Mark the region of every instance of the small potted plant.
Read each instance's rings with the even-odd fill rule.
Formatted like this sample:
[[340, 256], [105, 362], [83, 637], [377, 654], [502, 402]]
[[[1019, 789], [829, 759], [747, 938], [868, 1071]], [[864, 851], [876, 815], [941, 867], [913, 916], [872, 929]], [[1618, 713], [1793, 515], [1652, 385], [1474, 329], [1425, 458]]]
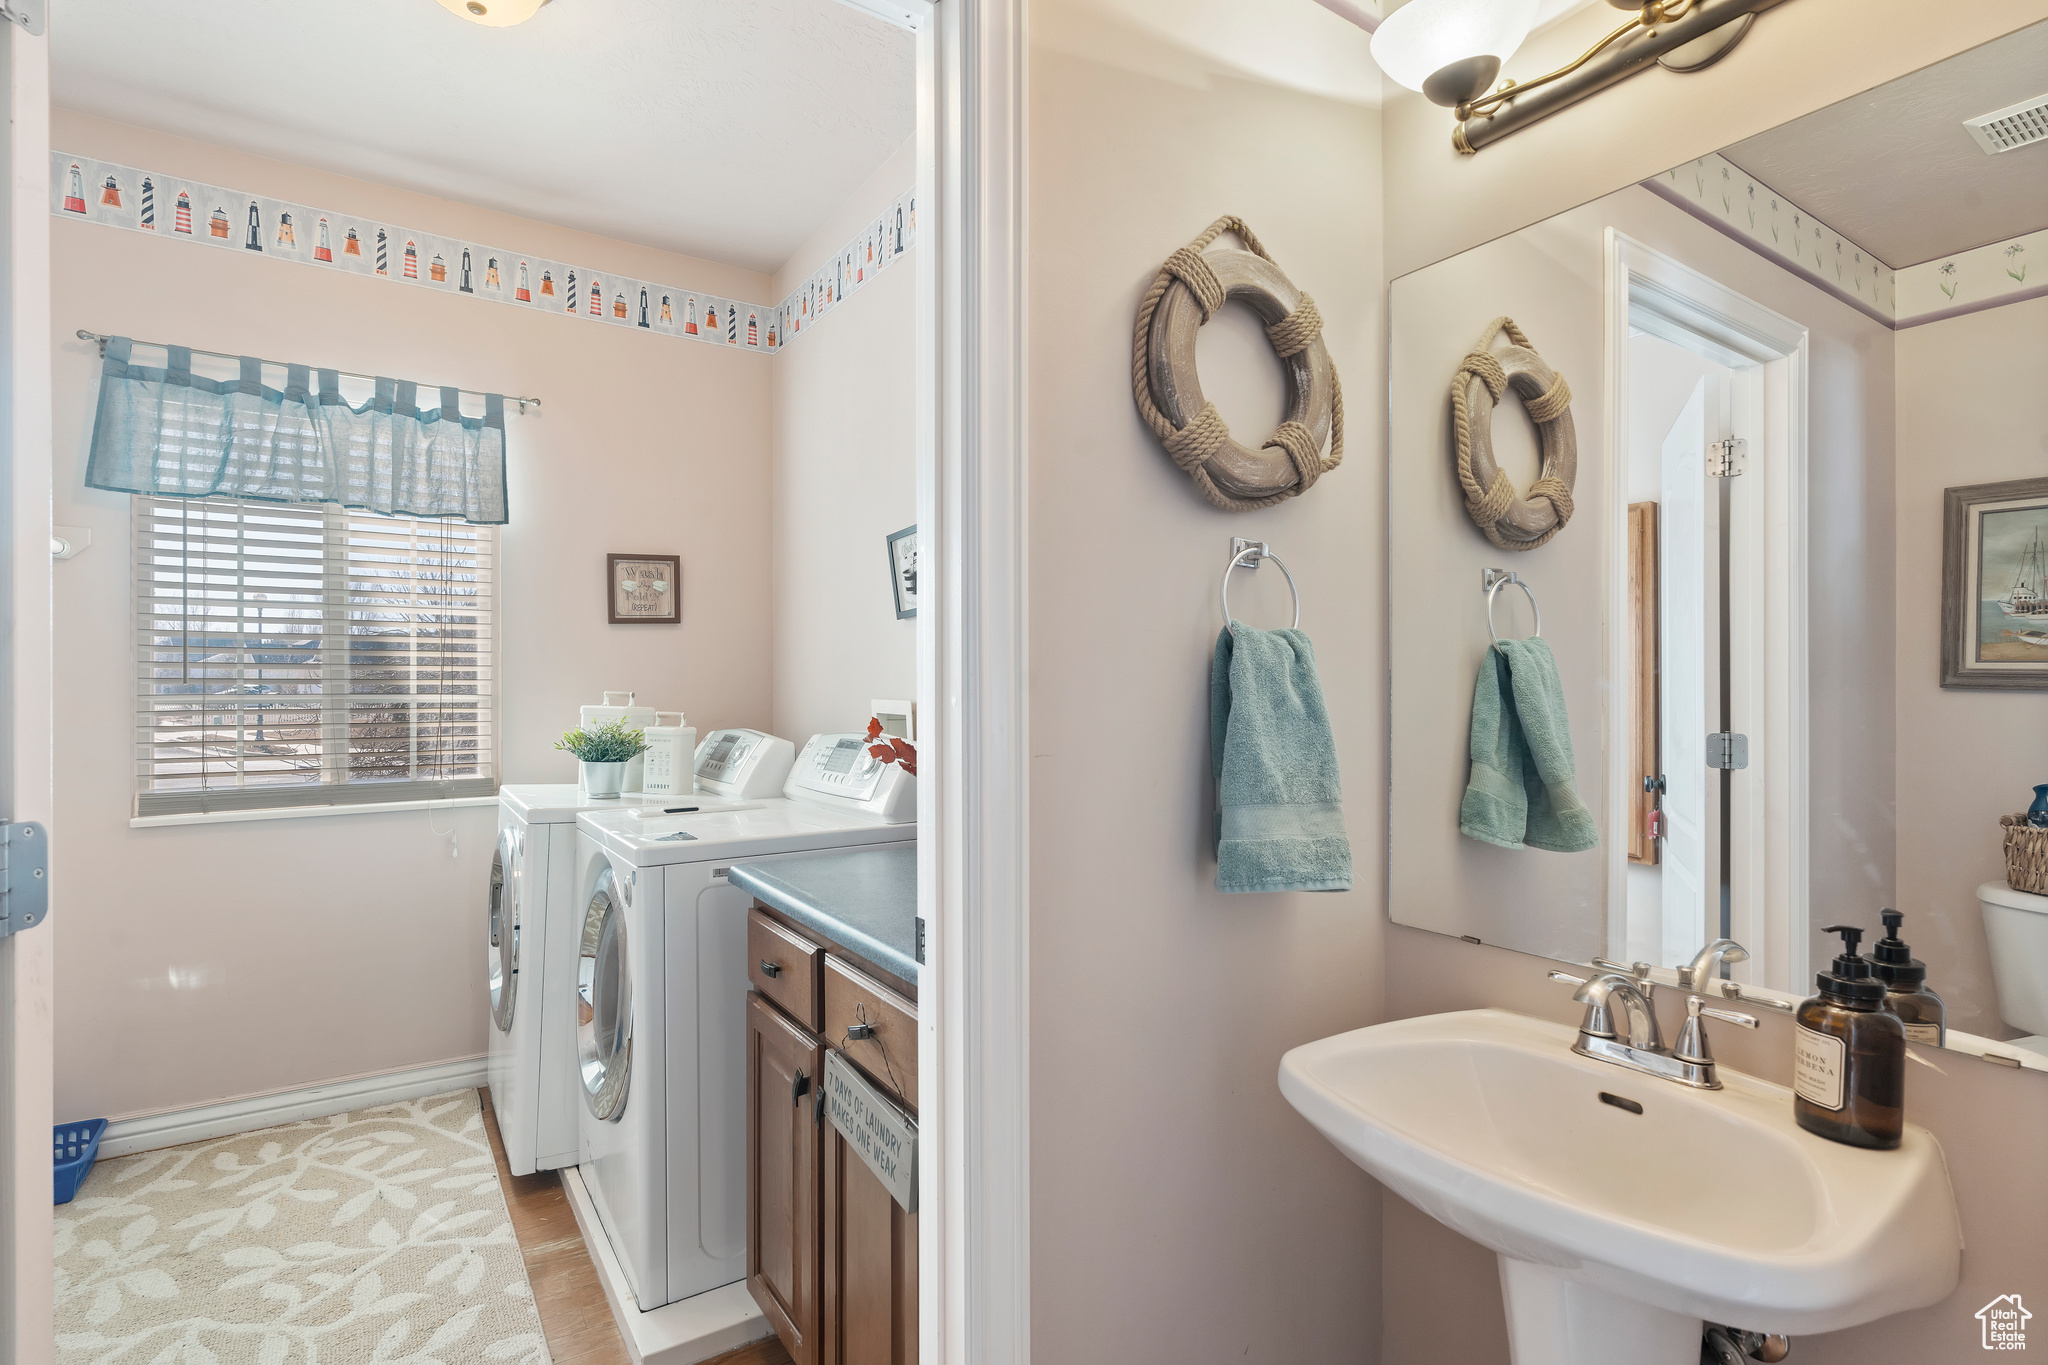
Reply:
[[580, 761], [582, 781], [586, 794], [595, 798], [615, 798], [620, 795], [626, 763], [649, 748], [642, 731], [620, 719], [596, 727], [566, 731], [554, 748], [572, 753]]

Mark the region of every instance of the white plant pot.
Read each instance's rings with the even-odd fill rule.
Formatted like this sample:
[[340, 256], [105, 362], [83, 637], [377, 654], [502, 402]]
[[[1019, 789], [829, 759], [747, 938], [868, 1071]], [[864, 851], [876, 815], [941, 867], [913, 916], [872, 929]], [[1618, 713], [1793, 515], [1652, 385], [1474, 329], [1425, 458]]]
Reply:
[[580, 766], [583, 785], [586, 795], [595, 798], [616, 798], [621, 794], [626, 762], [599, 762], [581, 761]]

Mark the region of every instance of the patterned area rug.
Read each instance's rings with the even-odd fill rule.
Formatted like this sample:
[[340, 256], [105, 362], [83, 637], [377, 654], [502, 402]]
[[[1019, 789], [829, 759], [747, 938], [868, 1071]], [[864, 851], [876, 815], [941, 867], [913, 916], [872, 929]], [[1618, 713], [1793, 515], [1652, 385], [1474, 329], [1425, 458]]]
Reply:
[[159, 1365], [366, 1365], [385, 1362], [547, 1365], [549, 1356], [473, 1089], [106, 1161], [96, 1166], [73, 1203], [56, 1209], [57, 1339], [61, 1361]]

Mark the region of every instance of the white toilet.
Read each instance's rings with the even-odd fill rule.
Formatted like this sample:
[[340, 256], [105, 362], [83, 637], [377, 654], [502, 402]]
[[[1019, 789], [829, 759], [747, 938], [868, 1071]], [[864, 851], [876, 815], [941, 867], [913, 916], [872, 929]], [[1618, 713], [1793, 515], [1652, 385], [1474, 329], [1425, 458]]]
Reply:
[[2048, 896], [2017, 891], [2002, 881], [1982, 884], [1978, 891], [1990, 953], [2000, 1018], [2008, 1025], [2025, 1031], [2029, 1036], [2011, 1040], [2013, 1045], [2048, 1053]]

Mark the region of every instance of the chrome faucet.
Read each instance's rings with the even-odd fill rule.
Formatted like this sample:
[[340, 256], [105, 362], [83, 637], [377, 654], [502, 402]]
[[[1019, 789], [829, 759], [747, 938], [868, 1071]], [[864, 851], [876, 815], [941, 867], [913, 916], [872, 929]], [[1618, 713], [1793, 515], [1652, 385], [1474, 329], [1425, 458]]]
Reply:
[[1706, 945], [1696, 954], [1689, 965], [1677, 968], [1679, 986], [1684, 989], [1704, 990], [1717, 973], [1719, 964], [1723, 961], [1733, 964], [1747, 961], [1750, 955], [1744, 947], [1732, 939], [1720, 938]]
[[1612, 1041], [1616, 1038], [1611, 1002], [1619, 998], [1626, 1013], [1628, 1046], [1653, 1052], [1663, 1050], [1660, 1027], [1650, 1001], [1653, 988], [1628, 974], [1606, 971], [1580, 984], [1573, 999], [1588, 1006], [1580, 1034]]
[[[1759, 1027], [1756, 1017], [1710, 1007], [1697, 995], [1688, 995], [1687, 1019], [1675, 1050], [1664, 1047], [1648, 983], [1626, 973], [1606, 969], [1587, 979], [1552, 970], [1550, 978], [1578, 986], [1574, 999], [1587, 1005], [1573, 1052], [1700, 1089], [1721, 1089], [1701, 1016], [1712, 1017], [1752, 1029]], [[1616, 1036], [1613, 1008], [1618, 999], [1628, 1022], [1626, 1042]]]

